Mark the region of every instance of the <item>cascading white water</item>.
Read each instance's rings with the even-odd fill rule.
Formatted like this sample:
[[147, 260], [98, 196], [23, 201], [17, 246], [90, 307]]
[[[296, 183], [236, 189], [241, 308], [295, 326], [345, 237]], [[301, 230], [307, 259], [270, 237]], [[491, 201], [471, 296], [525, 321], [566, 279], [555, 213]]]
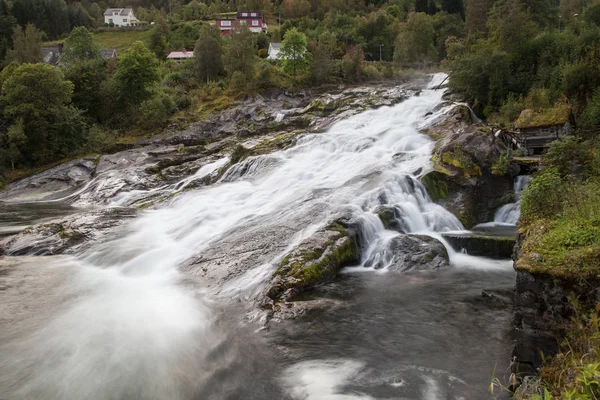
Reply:
[[[204, 304], [203, 288], [182, 284], [185, 277], [177, 268], [181, 263], [210, 246], [211, 242], [233, 229], [244, 230], [248, 220], [270, 222], [284, 214], [309, 216], [316, 203], [326, 210], [310, 222], [312, 228], [303, 227], [308, 234], [341, 209], [349, 209], [362, 221], [370, 255], [385, 247], [386, 234], [380, 221], [372, 212], [380, 204], [393, 205], [402, 210], [402, 223], [408, 232], [431, 232], [462, 229], [460, 222], [446, 210], [434, 204], [416, 178], [429, 170], [433, 142], [418, 131], [447, 111], [452, 106], [443, 106], [442, 91], [433, 89], [445, 79], [445, 74], [436, 74], [428, 89], [398, 105], [365, 112], [337, 123], [326, 133], [304, 135], [292, 149], [249, 159], [231, 169], [217, 185], [180, 195], [161, 209], [149, 211], [123, 229], [119, 238], [97, 246], [87, 253], [67, 261], [74, 269], [81, 294], [70, 306], [37, 332], [18, 341], [16, 358], [2, 360], [0, 368], [2, 388], [10, 379], [9, 398], [51, 399], [186, 398], [183, 381], [191, 387], [202, 382], [193, 375], [202, 371], [201, 358], [217, 340], [211, 334], [211, 314]], [[259, 268], [255, 273], [266, 278], [265, 268]], [[288, 243], [302, 238], [281, 238]], [[221, 160], [207, 168], [219, 168]]]
[[495, 214], [494, 222], [516, 225], [518, 223], [520, 216], [520, 203], [523, 193], [532, 179], [532, 177], [528, 175], [517, 176], [514, 185], [514, 191], [516, 199], [516, 202], [507, 204], [499, 208]]

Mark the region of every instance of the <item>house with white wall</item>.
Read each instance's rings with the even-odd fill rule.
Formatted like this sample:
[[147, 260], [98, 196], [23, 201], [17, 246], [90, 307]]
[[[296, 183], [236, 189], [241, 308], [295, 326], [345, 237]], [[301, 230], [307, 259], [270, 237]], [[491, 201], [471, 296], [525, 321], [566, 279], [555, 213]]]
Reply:
[[104, 14], [104, 20], [105, 24], [114, 24], [114, 26], [130, 26], [140, 21], [135, 17], [131, 8], [108, 8]]

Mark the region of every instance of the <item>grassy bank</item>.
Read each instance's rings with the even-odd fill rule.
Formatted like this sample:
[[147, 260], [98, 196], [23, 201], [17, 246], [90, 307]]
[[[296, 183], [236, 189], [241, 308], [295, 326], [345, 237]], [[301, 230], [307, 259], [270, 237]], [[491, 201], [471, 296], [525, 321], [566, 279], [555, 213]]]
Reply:
[[[542, 169], [525, 191], [522, 202], [522, 215], [519, 229], [524, 238], [521, 257], [516, 263], [516, 269], [544, 276], [557, 281], [583, 282], [597, 282], [600, 278], [600, 145], [597, 141], [579, 141], [573, 137], [561, 142], [555, 142], [542, 160]], [[577, 299], [570, 299], [577, 312], [567, 330], [567, 335], [558, 354], [551, 358], [546, 358], [538, 378], [526, 380], [518, 390], [515, 398], [535, 400], [571, 399], [576, 400], [600, 400], [600, 334], [598, 313], [600, 309], [583, 309], [577, 303]]]
[[[148, 47], [152, 30], [148, 29], [149, 30], [133, 31], [119, 31], [117, 30], [113, 31], [93, 32], [94, 38], [100, 46], [102, 48], [106, 49], [111, 48], [115, 48], [120, 56], [127, 51], [134, 42], [139, 41], [143, 42]], [[49, 47], [55, 46], [60, 42], [64, 42], [64, 40], [58, 40], [60, 41], [45, 42], [42, 46]]]

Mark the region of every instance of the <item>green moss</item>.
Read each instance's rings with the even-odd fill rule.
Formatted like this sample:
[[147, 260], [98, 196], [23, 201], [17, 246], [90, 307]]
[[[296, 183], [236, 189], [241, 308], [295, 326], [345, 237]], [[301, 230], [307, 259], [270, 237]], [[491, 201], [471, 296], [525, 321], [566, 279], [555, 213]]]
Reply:
[[563, 125], [569, 120], [571, 113], [571, 106], [564, 104], [553, 108], [538, 110], [527, 109], [522, 111], [515, 125], [519, 129], [525, 129], [559, 125]]
[[243, 146], [238, 144], [234, 149], [230, 157], [231, 158], [231, 162], [232, 164], [236, 164], [241, 161], [242, 161], [252, 154], [251, 150]]
[[431, 198], [435, 202], [444, 199], [448, 198], [449, 188], [449, 184], [446, 179], [446, 175], [435, 171], [424, 176], [421, 180]]
[[467, 180], [473, 177], [481, 176], [482, 174], [480, 167], [473, 161], [471, 156], [464, 150], [457, 146], [453, 150], [449, 151], [443, 151], [441, 154], [441, 161], [446, 164], [452, 166], [460, 171]]

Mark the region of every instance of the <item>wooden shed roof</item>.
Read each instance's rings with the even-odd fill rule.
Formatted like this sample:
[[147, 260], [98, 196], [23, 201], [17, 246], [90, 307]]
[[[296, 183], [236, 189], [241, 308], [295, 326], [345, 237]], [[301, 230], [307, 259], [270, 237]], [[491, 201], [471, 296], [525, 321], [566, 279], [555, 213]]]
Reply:
[[552, 108], [541, 110], [535, 110], [529, 109], [523, 110], [515, 124], [516, 128], [520, 129], [537, 128], [550, 126], [563, 125], [570, 120], [571, 112], [571, 107], [568, 105], [561, 105]]

